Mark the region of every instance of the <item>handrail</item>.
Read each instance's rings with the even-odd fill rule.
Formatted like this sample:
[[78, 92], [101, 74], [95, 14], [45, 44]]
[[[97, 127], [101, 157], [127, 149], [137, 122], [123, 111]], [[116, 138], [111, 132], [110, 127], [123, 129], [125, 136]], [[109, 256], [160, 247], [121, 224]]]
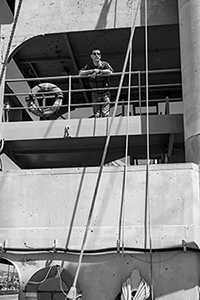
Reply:
[[[96, 91], [112, 90], [116, 90], [119, 88], [117, 87], [110, 87], [108, 88], [97, 88], [81, 89], [77, 89], [71, 90], [71, 93], [78, 92], [85, 92], [85, 91], [89, 92]], [[171, 84], [153, 84], [151, 85], [150, 83], [149, 87], [153, 88], [166, 87], [171, 87], [180, 86], [183, 84], [179, 83], [173, 83]], [[5, 93], [4, 96], [26, 96], [30, 94], [30, 92], [25, 92], [27, 93]], [[37, 95], [46, 95], [50, 94], [50, 95], [54, 92], [50, 91], [45, 91], [47, 92], [38, 92]], [[132, 89], [136, 88], [135, 89], [139, 87], [139, 85], [133, 85], [135, 86], [130, 86], [131, 90]], [[62, 90], [63, 93], [69, 93], [69, 90]], [[140, 89], [145, 88], [145, 85], [140, 85]], [[130, 87], [126, 86], [123, 86], [122, 89], [127, 89]]]
[[[108, 88], [88, 88], [72, 89], [72, 79], [88, 78], [88, 76], [72, 75], [68, 76], [46, 77], [28, 78], [5, 79], [6, 83], [15, 82], [29, 82], [53, 80], [66, 79], [66, 83], [68, 83], [68, 88], [62, 91], [63, 94], [68, 94], [68, 104], [63, 104], [59, 107], [65, 108], [64, 107], [68, 108], [68, 114], [67, 118], [70, 119], [71, 112], [71, 108], [84, 107], [90, 107], [96, 103], [79, 103], [73, 104], [71, 98], [73, 93], [77, 93], [98, 91], [102, 91], [106, 90], [114, 91], [118, 90], [118, 86], [111, 86]], [[142, 105], [145, 100], [142, 99], [142, 90], [146, 89], [146, 85], [141, 83], [141, 79], [142, 75], [146, 76], [146, 72], [138, 70], [138, 71], [125, 72], [124, 75], [136, 75], [137, 84], [131, 86], [127, 85], [121, 87], [122, 90], [135, 89], [138, 96], [138, 99], [130, 100], [130, 104], [139, 103], [140, 113], [141, 115], [141, 109]], [[152, 90], [154, 89], [175, 87], [179, 87], [182, 85], [181, 82], [170, 83], [166, 83], [152, 84], [149, 83], [148, 88]], [[150, 70], [149, 69], [148, 74], [154, 74], [152, 75], [163, 73], [174, 73], [181, 72], [181, 69], [172, 69]], [[29, 110], [29, 107], [23, 105], [14, 107], [10, 106], [9, 109], [6, 106], [2, 108], [4, 112], [11, 110]], [[27, 92], [11, 93], [5, 93], [4, 96], [7, 97], [12, 96], [26, 96], [31, 94], [31, 90]], [[53, 91], [46, 91], [42, 92], [37, 92], [37, 99], [45, 95], [46, 98], [51, 97]], [[149, 102], [159, 103], [167, 101], [164, 98], [162, 99], [149, 99]], [[110, 77], [122, 75], [122, 72], [116, 72], [111, 74], [105, 75]], [[169, 101], [172, 102], [172, 101], [177, 102], [182, 101], [182, 98], [170, 98]], [[128, 101], [124, 100], [118, 101], [122, 104], [128, 104]], [[40, 108], [50, 108], [51, 106], [44, 105], [46, 106], [40, 106]], [[153, 80], [155, 83], [155, 76]], [[103, 103], [97, 103], [102, 105]]]
[[[69, 75], [67, 76], [46, 77], [28, 78], [27, 78], [5, 79], [5, 82], [15, 82], [28, 81], [26, 82], [32, 81], [49, 80], [54, 80], [67, 79], [71, 76], [71, 78], [88, 78], [88, 76], [73, 75]], [[182, 70], [178, 68], [175, 69], [169, 69], [153, 70], [149, 70], [148, 74], [165, 73], [169, 73], [173, 72], [174, 73], [179, 72]], [[121, 75], [122, 72], [115, 72], [111, 74], [110, 74], [105, 75], [110, 77], [114, 76], [118, 76]], [[138, 71], [140, 74], [144, 74], [147, 72], [139, 70], [137, 71], [132, 71], [131, 74], [138, 74]], [[125, 72], [125, 75], [128, 75], [129, 73], [130, 72]]]
[[[92, 102], [94, 103], [88, 103], [76, 104], [72, 104], [71, 102], [71, 107], [85, 107], [83, 106], [89, 107], [95, 104], [104, 104], [104, 102], [100, 102], [96, 103]], [[3, 110], [18, 110], [29, 109], [29, 107], [28, 106], [25, 106], [21, 107], [8, 107], [10, 108], [4, 107]], [[160, 99], [149, 99], [149, 102], [155, 103], [159, 103], [166, 102], [166, 99], [162, 98], [163, 99], [159, 98]], [[183, 98], [169, 98], [168, 100], [171, 102], [179, 102], [183, 101]], [[122, 100], [121, 99], [120, 104], [128, 104], [128, 100]], [[138, 103], [138, 99], [129, 101], [130, 104]], [[40, 108], [49, 108], [53, 106], [49, 106], [45, 105], [46, 106], [40, 106]], [[63, 107], [68, 107], [68, 104], [64, 104], [60, 106]], [[146, 99], [142, 99], [141, 102], [141, 103], [145, 103]]]

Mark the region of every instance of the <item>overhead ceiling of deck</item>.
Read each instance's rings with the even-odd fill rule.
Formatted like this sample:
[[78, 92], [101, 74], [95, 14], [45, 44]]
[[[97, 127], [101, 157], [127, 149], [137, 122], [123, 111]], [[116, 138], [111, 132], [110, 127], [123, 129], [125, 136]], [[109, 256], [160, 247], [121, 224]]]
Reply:
[[[102, 53], [102, 59], [109, 62], [116, 72], [121, 72], [123, 67], [125, 57], [130, 34], [130, 28], [119, 28], [121, 29], [100, 30], [73, 32], [67, 32], [48, 34], [37, 36], [25, 42], [16, 49], [12, 55], [17, 65], [25, 78], [35, 78], [37, 79], [29, 83], [30, 88], [41, 82], [36, 78], [40, 77], [49, 77], [73, 75], [77, 75], [79, 70], [90, 60], [90, 52], [93, 47], [100, 48]], [[164, 26], [150, 26], [148, 32], [149, 70], [173, 69], [180, 68], [179, 25], [166, 25]], [[133, 42], [133, 49], [132, 70], [145, 70], [145, 40], [144, 27], [136, 27]], [[181, 87], [178, 85], [174, 87], [150, 88], [150, 98], [162, 98], [167, 93], [172, 97], [181, 97]], [[151, 84], [155, 84], [163, 83], [163, 80], [168, 83], [181, 83], [180, 73], [176, 73], [167, 75], [165, 74], [151, 75], [149, 79]], [[81, 93], [72, 94], [72, 104], [77, 104], [91, 102], [91, 97], [90, 93]], [[89, 88], [87, 79], [78, 78], [72, 81], [72, 89]], [[63, 90], [68, 90], [68, 81], [62, 78], [58, 80], [47, 80], [59, 86]], [[110, 85], [115, 87], [119, 85], [119, 76], [114, 76], [110, 78]], [[121, 99], [125, 98], [127, 91], [122, 90]], [[132, 97], [137, 99], [138, 95], [136, 95], [137, 91], [132, 91]], [[61, 114], [68, 109], [63, 107], [58, 114]], [[64, 104], [67, 104], [67, 92], [65, 96]], [[145, 84], [145, 77], [142, 77], [142, 84]], [[136, 77], [131, 84], [137, 84]], [[114, 101], [116, 91], [112, 91]], [[126, 78], [124, 84], [128, 83]]]
[[[20, 168], [25, 169], [50, 168], [82, 167], [96, 166], [100, 166], [106, 138], [102, 137], [97, 138], [90, 137], [86, 138], [60, 139], [32, 140], [28, 140], [8, 141], [5, 145], [5, 152]], [[125, 136], [112, 136], [110, 142], [105, 161], [105, 165], [112, 162], [115, 166], [115, 161], [124, 158], [125, 154]], [[150, 159], [159, 159], [167, 150], [169, 146], [170, 134], [159, 134], [150, 136]], [[146, 136], [142, 135], [143, 136], [129, 136], [129, 149], [128, 154], [134, 159], [146, 159], [147, 153]], [[175, 134], [175, 138], [173, 142], [173, 146], [177, 151], [182, 150], [184, 142], [183, 134]], [[183, 156], [179, 158], [184, 162]]]
[[[40, 76], [59, 76], [69, 74], [77, 74], [78, 70], [86, 64], [90, 58], [90, 52], [94, 46], [102, 50], [102, 58], [109, 61], [116, 72], [121, 72], [130, 36], [130, 28], [120, 28], [118, 29], [112, 29], [87, 31], [73, 32], [64, 32], [37, 36], [25, 42], [17, 48], [13, 54], [15, 60], [26, 78], [30, 78]], [[178, 25], [150, 26], [148, 32], [148, 38], [149, 42], [148, 46], [149, 54], [149, 69], [176, 68], [180, 67], [179, 47], [179, 30]], [[144, 27], [136, 27], [133, 40], [133, 70], [145, 70], [145, 65], [144, 53], [145, 45], [145, 38]], [[172, 52], [176, 54], [172, 56]]]

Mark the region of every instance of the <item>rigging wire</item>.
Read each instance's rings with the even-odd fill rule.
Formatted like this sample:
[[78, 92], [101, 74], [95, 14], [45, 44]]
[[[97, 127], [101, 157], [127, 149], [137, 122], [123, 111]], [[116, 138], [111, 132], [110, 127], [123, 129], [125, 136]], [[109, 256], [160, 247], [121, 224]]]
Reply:
[[1, 156], [4, 146], [4, 138], [1, 138], [0, 136], [0, 171], [3, 171], [3, 165], [2, 161]]
[[[83, 238], [80, 255], [79, 257], [77, 269], [74, 278], [73, 284], [71, 288], [70, 289], [68, 296], [69, 299], [75, 299], [76, 297], [76, 286], [79, 273], [83, 256], [85, 245], [87, 238], [87, 236], [93, 212], [96, 199], [99, 186], [105, 160], [110, 139], [112, 126], [116, 113], [117, 109], [123, 81], [128, 60], [133, 38], [134, 31], [135, 30], [131, 30], [131, 33], [128, 45], [124, 63], [122, 72], [116, 98], [114, 109], [109, 128], [108, 133], [105, 144], [100, 167], [93, 196], [87, 221]], [[134, 21], [132, 25], [133, 29], [135, 28], [136, 18], [137, 13], [140, 5], [141, 0], [138, 0], [137, 6], [136, 9]]]
[[[131, 88], [130, 90], [131, 84], [131, 76], [132, 56], [132, 44], [130, 48], [129, 61], [129, 68], [128, 87], [128, 93], [127, 110], [126, 129], [125, 151], [125, 157], [124, 174], [123, 178], [122, 197], [120, 213], [119, 226], [118, 242], [119, 248], [121, 245], [121, 235], [122, 237], [122, 250], [124, 247], [124, 217], [125, 205], [126, 195], [127, 189], [126, 191], [127, 181], [127, 173], [128, 157], [128, 153], [129, 133], [129, 126], [130, 106], [130, 94]], [[133, 29], [134, 28], [130, 29], [133, 30]]]
[[5, 69], [6, 71], [6, 67], [8, 63], [9, 54], [10, 52], [11, 46], [13, 39], [15, 31], [19, 16], [23, 0], [19, 0], [18, 5], [14, 19], [13, 24], [11, 31], [10, 36], [8, 43], [8, 44], [5, 56], [3, 63], [3, 64], [0, 75], [0, 87], [1, 85], [3, 80]]
[[64, 291], [62, 279], [61, 275], [62, 271], [60, 272], [61, 267], [59, 265], [57, 269], [58, 275], [60, 288], [62, 293], [64, 294], [65, 298], [65, 300], [67, 299], [67, 293]]
[[130, 111], [130, 107], [131, 85], [131, 76], [132, 58], [132, 46], [131, 44], [129, 59], [129, 68], [128, 87], [128, 96], [127, 113], [126, 132], [126, 137], [125, 156], [124, 177], [124, 189], [123, 214], [123, 219], [122, 238], [122, 258], [123, 268], [124, 266], [124, 260], [125, 242], [125, 223], [126, 209], [127, 191], [127, 174], [128, 156], [129, 138], [129, 121]]
[[[118, 252], [121, 245], [122, 232], [124, 231], [122, 230], [123, 224], [122, 226], [123, 222], [124, 202], [125, 196], [126, 178], [127, 164], [128, 146], [128, 142], [129, 124], [130, 104], [130, 97], [131, 79], [131, 75], [132, 55], [132, 41], [130, 45], [129, 62], [129, 69], [128, 76], [129, 74], [128, 91], [128, 99], [127, 103], [128, 107], [127, 112], [126, 134], [125, 155], [124, 176], [123, 177], [122, 196], [121, 204], [120, 209], [119, 224], [118, 237], [117, 244]], [[135, 19], [137, 15], [137, 14], [140, 4], [141, 1], [139, 0], [138, 3], [138, 5], [135, 14]], [[134, 33], [135, 25], [131, 27], [131, 35], [135, 34]], [[134, 19], [132, 16], [133, 22], [132, 22], [134, 25]]]
[[29, 281], [30, 284], [33, 284], [38, 285], [46, 281], [51, 271], [54, 266], [50, 266], [49, 269], [48, 269], [46, 274], [44, 278], [40, 281]]
[[[146, 82], [146, 131], [147, 139], [146, 137], [147, 145], [147, 150], [146, 179], [146, 213], [147, 211], [146, 217], [148, 218], [147, 223], [149, 239], [149, 246], [150, 252], [149, 250], [150, 263], [150, 267], [151, 295], [151, 299], [153, 300], [154, 299], [153, 278], [153, 267], [152, 246], [151, 225], [151, 206], [149, 194], [149, 185], [150, 169], [149, 171], [150, 165], [150, 155], [149, 134], [149, 89], [148, 84], [149, 80], [148, 71], [148, 63], [149, 65], [148, 58], [148, 17], [147, 0], [145, 0], [145, 66], [146, 70], [145, 74]], [[147, 237], [147, 233], [146, 231], [146, 235]], [[146, 244], [145, 247], [146, 249]]]
[[127, 109], [126, 130], [125, 151], [125, 161], [123, 177], [122, 197], [121, 204], [120, 212], [119, 225], [119, 231], [117, 244], [118, 250], [119, 253], [120, 249], [120, 245], [122, 250], [121, 255], [122, 270], [121, 275], [121, 284], [122, 286], [122, 282], [124, 266], [124, 256], [125, 242], [124, 244], [125, 236], [125, 207], [127, 196], [127, 175], [128, 155], [129, 134], [129, 126], [130, 106], [131, 85], [131, 78], [132, 58], [132, 45], [131, 45], [129, 57], [129, 67], [128, 88], [128, 96]]

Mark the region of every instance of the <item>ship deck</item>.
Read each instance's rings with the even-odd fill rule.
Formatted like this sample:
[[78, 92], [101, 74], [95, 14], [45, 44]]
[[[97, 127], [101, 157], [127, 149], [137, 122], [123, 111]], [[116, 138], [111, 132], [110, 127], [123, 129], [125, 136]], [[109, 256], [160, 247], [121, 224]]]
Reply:
[[[103, 151], [110, 126], [111, 118], [102, 118], [98, 119], [93, 118], [89, 119], [53, 120], [46, 121], [24, 122], [14, 122], [2, 123], [2, 137], [4, 140], [4, 148], [3, 152], [7, 155], [22, 169], [47, 168], [98, 166], [100, 165]], [[183, 122], [183, 118], [182, 114], [174, 114], [170, 115], [149, 115], [150, 159], [157, 159], [162, 155], [166, 153], [170, 156], [170, 152], [172, 152], [172, 148], [180, 149], [184, 149]], [[145, 159], [147, 151], [147, 129], [145, 116], [131, 116], [129, 119], [129, 135], [128, 133], [129, 142], [128, 153], [132, 159]], [[125, 157], [125, 145], [127, 122], [127, 117], [116, 117], [113, 122], [111, 129], [111, 136], [105, 162], [106, 164]]]

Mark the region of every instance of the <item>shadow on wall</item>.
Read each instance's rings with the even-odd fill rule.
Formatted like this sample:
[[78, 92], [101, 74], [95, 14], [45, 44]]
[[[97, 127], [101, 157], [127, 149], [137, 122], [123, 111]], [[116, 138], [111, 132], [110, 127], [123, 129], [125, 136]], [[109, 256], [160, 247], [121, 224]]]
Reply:
[[[158, 25], [165, 24], [174, 24], [178, 23], [178, 1], [176, 0], [149, 0], [147, 1], [148, 21], [147, 19], [148, 25], [153, 25], [160, 24]], [[143, 26], [145, 23], [145, 0], [141, 0], [141, 6], [140, 15], [141, 25]]]
[[[105, 0], [104, 4], [101, 11], [99, 18], [97, 22], [95, 30], [96, 29], [105, 29], [107, 24], [107, 18], [108, 14], [112, 1], [113, 0]], [[115, 15], [114, 19], [116, 19], [116, 12], [115, 10]], [[116, 0], [115, 2], [115, 3], [118, 1]], [[116, 4], [115, 5], [116, 8]]]
[[[148, 25], [165, 24], [177, 24], [178, 22], [178, 1], [176, 0], [148, 0], [147, 2], [148, 8], [147, 6], [148, 16]], [[98, 20], [95, 29], [105, 29], [107, 26], [107, 20], [110, 7], [112, 3], [112, 0], [105, 0]], [[140, 17], [140, 24], [142, 27], [145, 23], [145, 0], [141, 0]], [[113, 27], [116, 28], [117, 5], [118, 1], [119, 0], [115, 0], [114, 6], [114, 20]]]

